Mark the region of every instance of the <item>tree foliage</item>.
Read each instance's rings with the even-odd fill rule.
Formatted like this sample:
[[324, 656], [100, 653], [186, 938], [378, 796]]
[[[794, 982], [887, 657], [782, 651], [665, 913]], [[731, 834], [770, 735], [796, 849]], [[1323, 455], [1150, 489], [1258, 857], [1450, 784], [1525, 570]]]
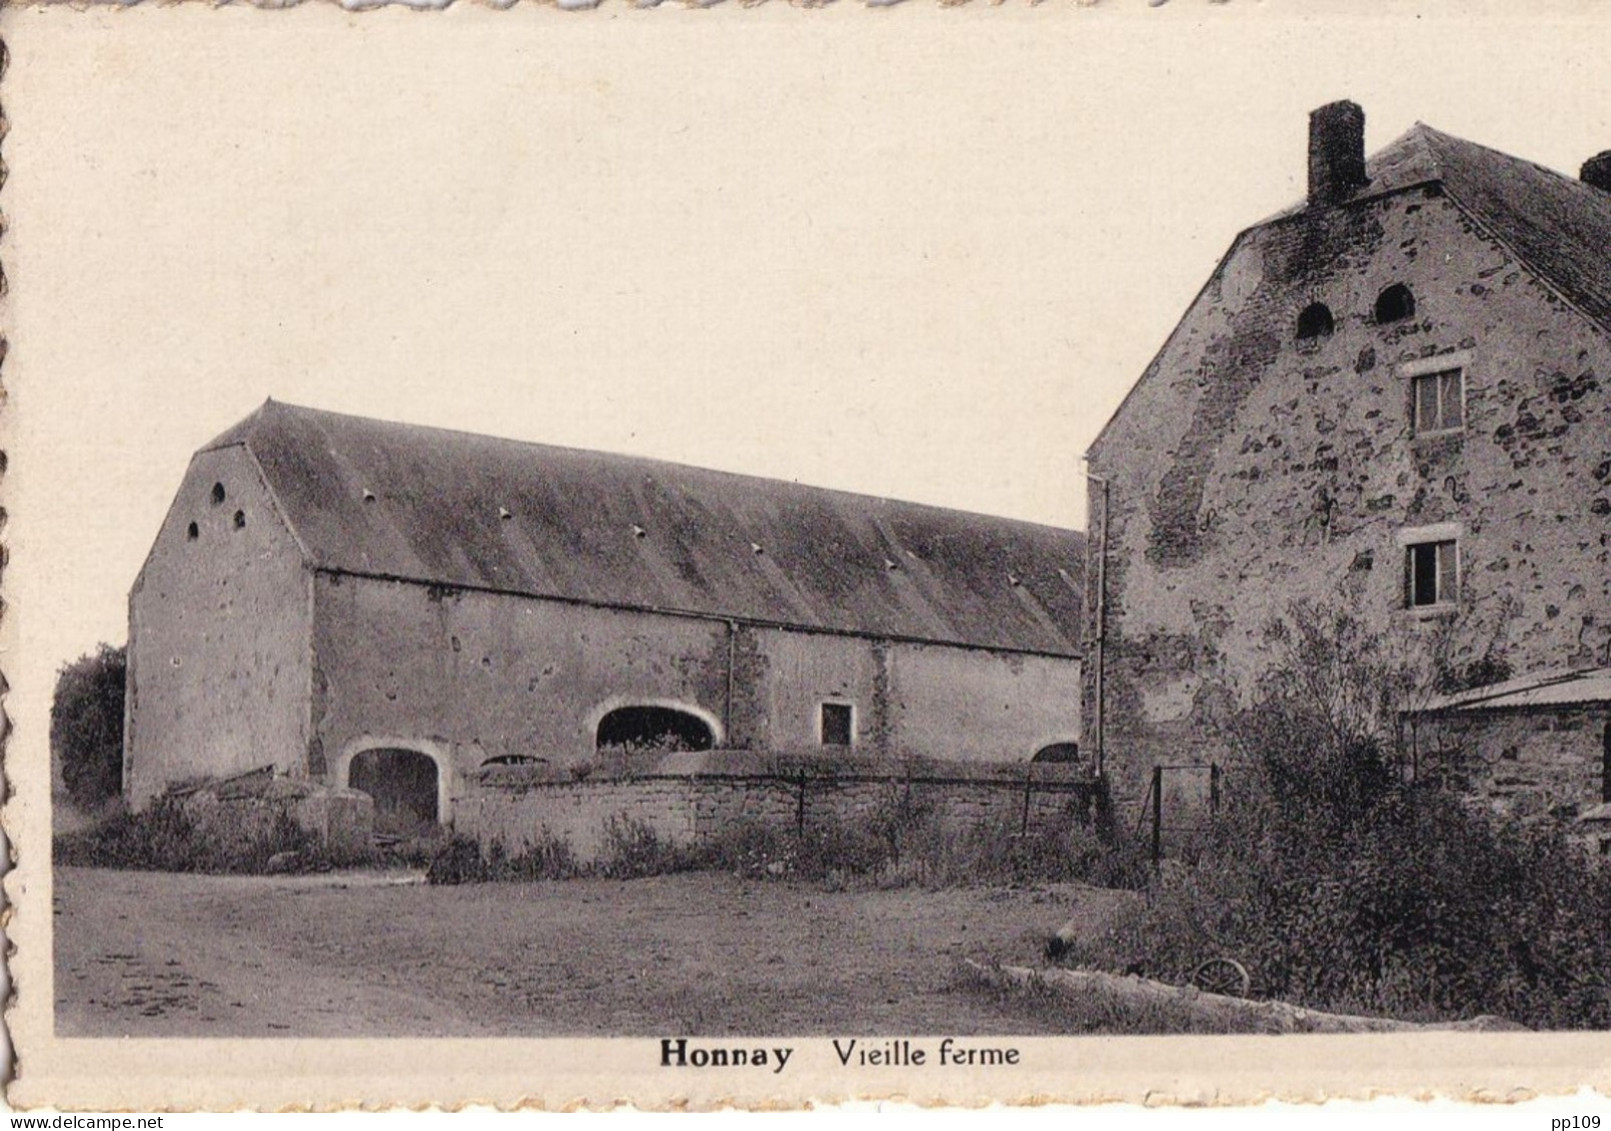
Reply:
[[121, 794], [126, 663], [126, 649], [102, 644], [97, 650], [63, 666], [58, 675], [51, 712], [50, 741], [53, 757], [58, 761], [69, 796], [76, 806], [89, 812]]

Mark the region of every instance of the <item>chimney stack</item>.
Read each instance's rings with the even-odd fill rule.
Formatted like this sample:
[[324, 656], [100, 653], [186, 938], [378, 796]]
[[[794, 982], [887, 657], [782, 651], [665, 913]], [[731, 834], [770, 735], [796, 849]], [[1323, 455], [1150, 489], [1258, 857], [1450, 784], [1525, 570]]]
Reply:
[[1338, 101], [1323, 106], [1311, 112], [1309, 136], [1308, 197], [1310, 206], [1322, 206], [1339, 202], [1366, 184], [1364, 141], [1364, 112], [1360, 106], [1350, 101]]
[[1603, 191], [1611, 192], [1611, 150], [1607, 150], [1591, 158], [1582, 165], [1580, 177], [1583, 182]]

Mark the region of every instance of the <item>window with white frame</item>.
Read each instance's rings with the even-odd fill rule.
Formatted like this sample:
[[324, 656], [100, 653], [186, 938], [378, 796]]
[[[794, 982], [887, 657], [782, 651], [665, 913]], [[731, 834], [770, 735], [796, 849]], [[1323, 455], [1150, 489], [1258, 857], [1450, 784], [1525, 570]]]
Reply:
[[1436, 436], [1459, 432], [1465, 428], [1465, 395], [1467, 378], [1475, 356], [1475, 350], [1465, 349], [1407, 361], [1395, 366], [1395, 375], [1404, 383], [1411, 436]]
[[1464, 427], [1464, 370], [1455, 367], [1412, 376], [1413, 428], [1415, 435], [1431, 433], [1456, 431]]
[[1459, 576], [1458, 543], [1454, 538], [1433, 541], [1411, 542], [1405, 546], [1405, 601], [1407, 609], [1428, 608], [1453, 605], [1457, 599]]

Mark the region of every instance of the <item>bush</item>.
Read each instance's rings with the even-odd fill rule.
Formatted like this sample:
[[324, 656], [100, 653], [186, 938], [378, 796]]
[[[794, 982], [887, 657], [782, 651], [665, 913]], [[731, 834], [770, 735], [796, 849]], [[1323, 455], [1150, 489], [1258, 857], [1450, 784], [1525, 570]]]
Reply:
[[126, 650], [102, 644], [97, 650], [63, 666], [58, 674], [51, 711], [50, 742], [52, 755], [60, 767], [69, 796], [77, 807], [91, 813], [121, 795], [126, 664]]
[[754, 878], [795, 878], [842, 887], [862, 884], [883, 887], [918, 886], [934, 889], [988, 884], [1079, 881], [1104, 886], [1139, 887], [1150, 874], [1139, 846], [1102, 837], [1095, 828], [1071, 812], [1061, 821], [1025, 834], [1003, 821], [984, 821], [960, 828], [944, 826], [934, 805], [901, 789], [892, 789], [871, 811], [860, 817], [815, 822], [798, 834], [744, 821], [701, 843], [692, 854], [693, 866], [721, 868]]
[[596, 866], [597, 872], [607, 878], [622, 879], [638, 878], [688, 870], [693, 863], [679, 847], [662, 840], [652, 826], [641, 820], [622, 815], [607, 817], [604, 828], [603, 848]]
[[427, 864], [426, 881], [432, 885], [452, 885], [490, 881], [493, 877], [487, 860], [483, 857], [480, 844], [470, 837], [453, 836], [438, 846]]
[[1243, 761], [1236, 794], [1190, 863], [1168, 862], [1149, 887], [1145, 904], [1120, 915], [1102, 938], [1078, 940], [1068, 958], [1073, 962], [1181, 980], [1204, 958], [1228, 954], [1250, 968], [1257, 993], [1317, 1009], [1448, 1021], [1488, 1013], [1540, 1028], [1611, 1027], [1611, 874], [1568, 845], [1558, 831], [1485, 816], [1436, 784], [1405, 781], [1383, 736], [1401, 676], [1352, 620], [1299, 608], [1275, 639], [1294, 645], [1253, 704], [1226, 724]]
[[441, 841], [427, 862], [426, 877], [427, 884], [444, 885], [501, 881], [529, 881], [567, 879], [581, 874], [568, 841], [554, 836], [544, 827], [535, 842], [527, 842], [517, 854], [511, 856], [501, 841], [493, 840], [484, 855], [478, 841], [460, 834]]
[[692, 853], [694, 860], [704, 869], [728, 872], [753, 880], [799, 877], [802, 867], [802, 851], [798, 838], [791, 832], [755, 820], [740, 820], [724, 827], [715, 835], [701, 842]]
[[496, 842], [492, 845], [493, 869], [499, 878], [514, 880], [547, 880], [571, 878], [579, 873], [580, 869], [568, 840], [554, 836], [545, 826], [534, 842], [526, 842], [518, 854], [505, 858], [502, 843]]
[[207, 873], [266, 873], [270, 858], [293, 853], [294, 871], [310, 871], [330, 867], [332, 862], [313, 836], [300, 828], [283, 811], [267, 824], [247, 823], [237, 827], [214, 821], [204, 832], [179, 800], [163, 798], [136, 815], [120, 811], [90, 828], [57, 836], [53, 844], [53, 862], [59, 865]]

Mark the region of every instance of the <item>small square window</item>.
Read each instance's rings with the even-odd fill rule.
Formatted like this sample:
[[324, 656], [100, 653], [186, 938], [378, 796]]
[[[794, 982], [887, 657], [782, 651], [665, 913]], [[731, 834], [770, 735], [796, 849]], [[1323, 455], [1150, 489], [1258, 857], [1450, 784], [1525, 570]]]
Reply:
[[1463, 369], [1454, 368], [1413, 377], [1413, 399], [1414, 433], [1419, 434], [1460, 430], [1463, 426]]
[[853, 722], [853, 711], [851, 705], [840, 703], [822, 703], [821, 708], [821, 743], [825, 746], [852, 746]]
[[1406, 547], [1406, 564], [1405, 575], [1406, 607], [1417, 608], [1455, 604], [1458, 587], [1458, 555], [1456, 542], [1452, 540], [1411, 544]]

